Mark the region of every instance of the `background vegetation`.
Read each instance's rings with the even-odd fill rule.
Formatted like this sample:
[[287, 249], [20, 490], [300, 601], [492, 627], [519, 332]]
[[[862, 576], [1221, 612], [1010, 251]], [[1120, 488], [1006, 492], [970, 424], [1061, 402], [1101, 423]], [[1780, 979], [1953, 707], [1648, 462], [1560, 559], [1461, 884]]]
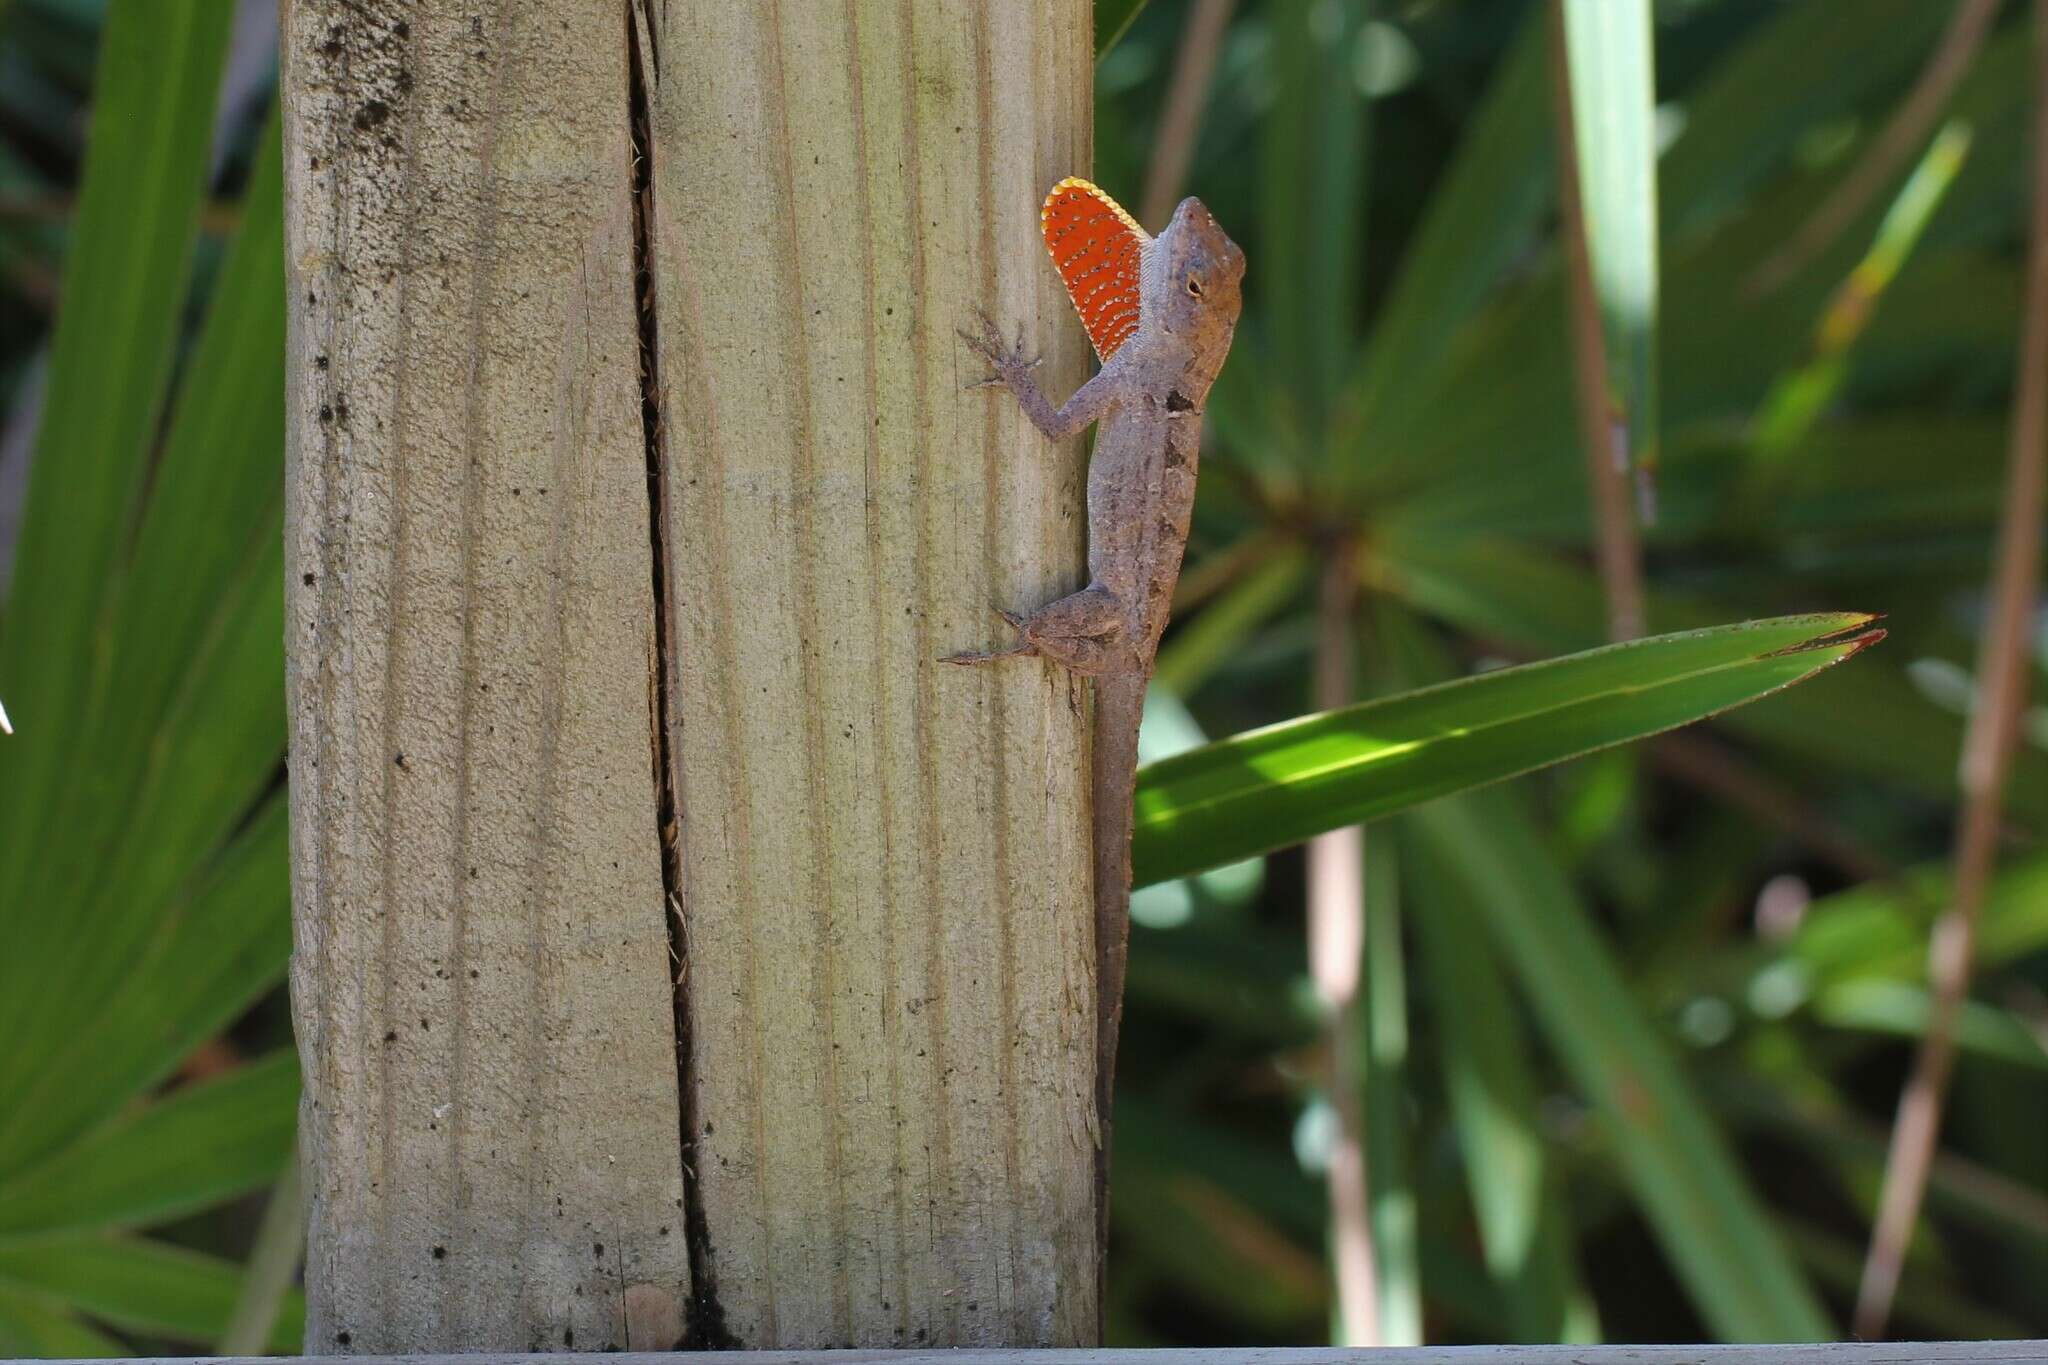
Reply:
[[[1948, 894], [1960, 755], [1983, 635], [2021, 322], [2036, 64], [2028, 8], [2006, 4], [1932, 97], [1924, 76], [1958, 9], [1926, 0], [1668, 0], [1655, 6], [1654, 201], [1624, 148], [1583, 158], [1598, 282], [1661, 281], [1634, 311], [1608, 309], [1605, 388], [1657, 500], [1640, 547], [1649, 631], [1829, 609], [1885, 612], [1891, 640], [1855, 663], [1700, 728], [1385, 819], [1363, 839], [1364, 977], [1355, 995], [1309, 953], [1310, 925], [1357, 923], [1300, 851], [1145, 888], [1138, 897], [1118, 1110], [1110, 1327], [1119, 1344], [1801, 1337], [1844, 1333], [1872, 1221], [1893, 1107], [1930, 1011], [1925, 943]], [[0, 757], [0, 1354], [94, 1354], [297, 1343], [291, 1222], [262, 1215], [289, 1152], [297, 1079], [279, 988], [287, 949], [278, 521], [283, 337], [278, 177], [263, 10], [15, 0], [0, 12], [0, 695], [25, 731]], [[1600, 644], [1618, 621], [1612, 513], [1586, 485], [1548, 10], [1525, 0], [1164, 0], [1099, 4], [1097, 180], [1133, 207], [1181, 180], [1228, 224], [1251, 258], [1246, 326], [1216, 395], [1197, 529], [1146, 739], [1158, 754], [1335, 703]], [[1898, 1292], [1897, 1335], [2048, 1335], [2048, 765], [2048, 713], [2031, 711], [2018, 735], [1940, 1155]], [[1372, 1284], [1361, 1312], [1341, 1178], [1347, 1143], [1361, 1151]], [[1574, 60], [1610, 62], [1596, 98], [1627, 97], [1629, 49], [1577, 45]], [[1175, 73], [1200, 66], [1202, 17], [1215, 35], [1211, 72], [1176, 104]]]

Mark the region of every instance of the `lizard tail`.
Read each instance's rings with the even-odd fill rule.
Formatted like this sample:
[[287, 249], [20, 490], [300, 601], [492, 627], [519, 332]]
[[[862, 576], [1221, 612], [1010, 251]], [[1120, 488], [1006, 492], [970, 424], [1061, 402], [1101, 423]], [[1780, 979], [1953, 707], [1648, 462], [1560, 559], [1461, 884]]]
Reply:
[[1098, 1130], [1097, 1172], [1098, 1268], [1105, 1264], [1109, 1222], [1109, 1171], [1114, 1078], [1128, 948], [1128, 910], [1131, 887], [1130, 851], [1138, 735], [1146, 683], [1144, 676], [1111, 674], [1097, 677], [1091, 765], [1096, 923], [1098, 1016], [1097, 1090]]

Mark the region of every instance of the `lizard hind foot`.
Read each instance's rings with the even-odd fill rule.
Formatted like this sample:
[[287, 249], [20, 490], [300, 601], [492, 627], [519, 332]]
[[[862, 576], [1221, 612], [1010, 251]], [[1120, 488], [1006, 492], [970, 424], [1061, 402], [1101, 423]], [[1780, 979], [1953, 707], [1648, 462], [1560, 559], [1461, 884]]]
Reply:
[[1011, 658], [1036, 656], [1040, 652], [1037, 645], [1027, 637], [1027, 619], [1020, 614], [993, 604], [990, 609], [1018, 632], [1020, 639], [1008, 649], [982, 652], [967, 652], [941, 657], [939, 661], [959, 665], [970, 665]]
[[1008, 649], [998, 651], [958, 653], [939, 657], [940, 662], [962, 666], [975, 665], [1013, 658], [1036, 656], [1039, 652], [1036, 646], [1028, 642], [1022, 642]]

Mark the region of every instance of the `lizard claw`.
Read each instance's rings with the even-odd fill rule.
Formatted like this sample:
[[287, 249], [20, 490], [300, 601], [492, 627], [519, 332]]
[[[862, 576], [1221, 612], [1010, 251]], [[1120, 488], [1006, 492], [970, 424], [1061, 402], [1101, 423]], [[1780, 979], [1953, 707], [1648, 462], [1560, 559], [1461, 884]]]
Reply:
[[973, 319], [975, 325], [973, 329], [965, 328], [958, 329], [958, 334], [973, 351], [992, 361], [1000, 361], [1006, 350], [999, 330], [993, 320], [985, 310], [976, 308]]
[[1006, 383], [1003, 372], [1006, 356], [992, 322], [986, 314], [976, 311], [981, 330], [977, 333], [964, 328], [957, 329], [957, 334], [970, 350], [996, 367], [996, 372], [976, 381], [964, 385], [963, 389], [969, 391], [988, 388], [1004, 387]]
[[977, 329], [959, 328], [957, 334], [973, 353], [988, 361], [996, 373], [965, 387], [969, 389], [1010, 386], [1018, 378], [1042, 364], [1044, 356], [1026, 354], [1026, 329], [1020, 321], [1015, 343], [1007, 342], [992, 318], [983, 310], [977, 309], [975, 313]]

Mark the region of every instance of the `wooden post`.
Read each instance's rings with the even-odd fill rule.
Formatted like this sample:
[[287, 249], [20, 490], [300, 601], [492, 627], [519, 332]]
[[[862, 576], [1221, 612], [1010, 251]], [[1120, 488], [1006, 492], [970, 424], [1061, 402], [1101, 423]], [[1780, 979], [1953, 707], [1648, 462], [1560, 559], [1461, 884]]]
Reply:
[[1096, 1335], [1094, 1005], [1083, 689], [1039, 660], [966, 671], [936, 660], [1008, 638], [991, 606], [1035, 606], [1080, 582], [1083, 543], [1079, 452], [1049, 450], [1006, 400], [962, 388], [983, 371], [954, 335], [982, 307], [1045, 347], [1047, 386], [1062, 396], [1084, 377], [1085, 345], [1038, 239], [1037, 205], [1052, 182], [1089, 166], [1092, 51], [1088, 0], [993, 5], [980, 0], [732, 0], [649, 5], [653, 253], [662, 424], [672, 763], [681, 827], [677, 866], [686, 927], [689, 1158], [708, 1233], [695, 1266], [732, 1342], [750, 1346], [1080, 1344]]
[[284, 0], [290, 308], [288, 606], [297, 1020], [307, 1079], [302, 1131], [309, 1202], [309, 1350], [322, 1353], [821, 1345], [1083, 1344], [1096, 1333], [1094, 1030], [1084, 690], [1039, 661], [961, 672], [936, 658], [1006, 638], [991, 605], [1034, 605], [1079, 581], [1082, 543], [1079, 453], [1049, 451], [1008, 404], [961, 388], [980, 373], [953, 335], [978, 306], [1032, 330], [1056, 392], [1079, 383], [1086, 353], [1035, 235], [1043, 189], [1089, 164], [1089, 0], [1007, 6], [972, 0], [549, 0]]
[[285, 0], [283, 19], [289, 289], [288, 648], [296, 949], [291, 980], [306, 1083], [301, 1127], [309, 1194], [309, 1352], [669, 1348], [680, 1336], [687, 1279], [674, 1040], [650, 735], [653, 594], [633, 283], [626, 32], [620, 0], [480, 5], [466, 0]]

